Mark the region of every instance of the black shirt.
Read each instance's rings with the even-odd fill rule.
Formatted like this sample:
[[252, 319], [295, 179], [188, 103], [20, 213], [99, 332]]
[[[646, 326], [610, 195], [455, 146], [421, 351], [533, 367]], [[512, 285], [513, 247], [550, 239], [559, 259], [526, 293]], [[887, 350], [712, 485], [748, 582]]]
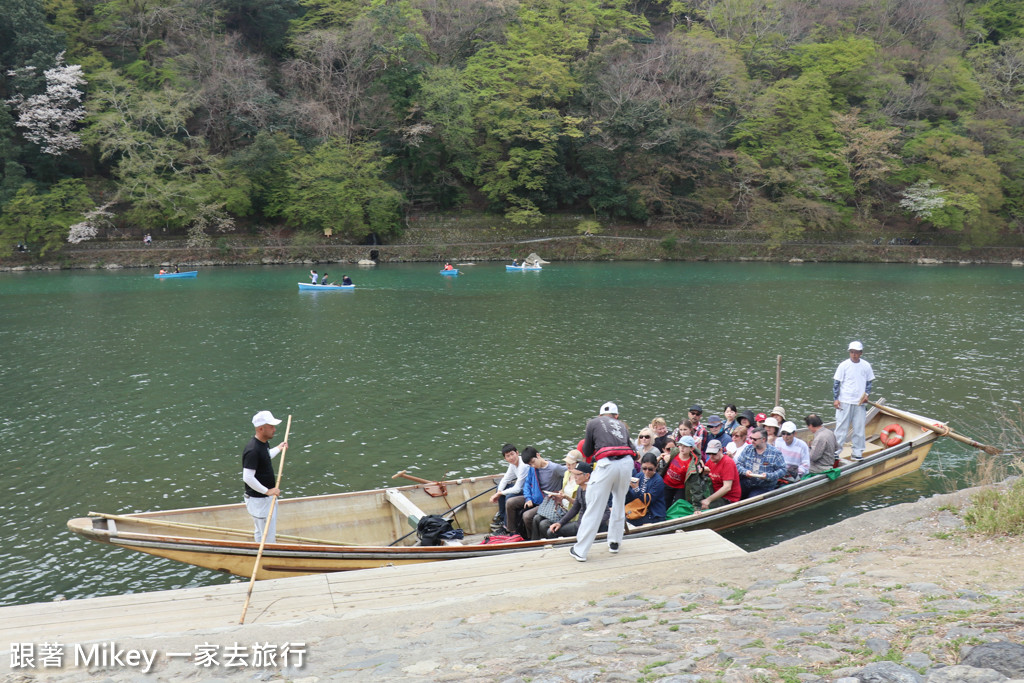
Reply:
[[[255, 470], [257, 480], [268, 489], [275, 488], [275, 478], [268, 445], [254, 436], [247, 445], [243, 453], [243, 469], [251, 469]], [[246, 495], [253, 497], [268, 497], [263, 493], [257, 492], [246, 483], [245, 488]]]

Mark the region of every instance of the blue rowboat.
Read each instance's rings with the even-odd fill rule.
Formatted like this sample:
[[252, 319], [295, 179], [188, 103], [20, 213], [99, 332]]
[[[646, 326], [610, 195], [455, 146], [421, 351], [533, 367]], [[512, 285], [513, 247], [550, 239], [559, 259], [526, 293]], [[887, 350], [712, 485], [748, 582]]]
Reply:
[[537, 266], [520, 266], [506, 265], [506, 270], [509, 271], [525, 272], [526, 271], [541, 271], [543, 267]]
[[154, 274], [154, 278], [158, 279], [179, 278], [196, 278], [199, 271], [189, 271], [187, 272]]
[[441, 270], [440, 273], [441, 275], [450, 276], [457, 276], [459, 273], [458, 269], [454, 269], [450, 270]]
[[354, 290], [355, 286], [354, 284], [350, 285], [316, 285], [309, 283], [305, 283], [299, 282], [298, 285], [300, 291], [310, 290], [311, 291], [321, 291], [340, 290], [349, 291]]

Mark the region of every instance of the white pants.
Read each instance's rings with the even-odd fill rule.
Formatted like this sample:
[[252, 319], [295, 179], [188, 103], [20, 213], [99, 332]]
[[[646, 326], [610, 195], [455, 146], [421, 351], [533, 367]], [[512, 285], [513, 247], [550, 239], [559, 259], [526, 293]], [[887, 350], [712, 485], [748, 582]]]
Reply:
[[866, 406], [849, 403], [841, 403], [836, 415], [836, 432], [837, 442], [840, 450], [849, 438], [851, 445], [851, 453], [853, 457], [861, 457], [865, 448], [865, 430]]
[[[245, 496], [245, 502], [248, 513], [252, 516], [254, 523], [254, 538], [257, 543], [261, 542], [269, 513], [272, 505], [273, 497], [255, 497]], [[277, 506], [274, 504], [274, 510], [267, 533], [266, 543], [274, 543], [276, 540], [276, 528]]]
[[629, 456], [615, 460], [605, 458], [596, 462], [586, 492], [587, 507], [580, 524], [574, 549], [577, 556], [586, 558], [598, 532], [606, 507], [609, 495], [612, 495], [612, 506], [608, 526], [607, 539], [609, 543], [621, 543], [625, 529], [625, 498], [633, 472], [634, 461]]

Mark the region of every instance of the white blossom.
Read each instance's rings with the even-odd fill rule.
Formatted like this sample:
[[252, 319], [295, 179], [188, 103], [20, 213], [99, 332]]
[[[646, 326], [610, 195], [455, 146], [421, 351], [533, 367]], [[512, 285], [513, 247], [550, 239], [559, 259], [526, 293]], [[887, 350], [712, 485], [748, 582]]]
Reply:
[[95, 238], [101, 225], [109, 224], [114, 214], [106, 209], [112, 204], [109, 203], [90, 211], [85, 214], [82, 222], [70, 226], [68, 238], [68, 242], [75, 244]]
[[[42, 152], [57, 156], [81, 146], [80, 138], [72, 129], [87, 114], [81, 104], [83, 93], [81, 89], [86, 83], [80, 65], [64, 65], [63, 52], [56, 56], [54, 68], [44, 71], [47, 86], [45, 92], [25, 98], [21, 93], [6, 102], [17, 110], [19, 115], [16, 125], [24, 130], [23, 134], [26, 139], [42, 146]], [[8, 75], [16, 75], [16, 71], [10, 71]]]
[[920, 181], [909, 187], [901, 193], [903, 198], [899, 203], [902, 208], [912, 213], [918, 218], [924, 220], [930, 219], [935, 211], [942, 209], [947, 203], [946, 190], [938, 186], [932, 187], [934, 181], [929, 179]]

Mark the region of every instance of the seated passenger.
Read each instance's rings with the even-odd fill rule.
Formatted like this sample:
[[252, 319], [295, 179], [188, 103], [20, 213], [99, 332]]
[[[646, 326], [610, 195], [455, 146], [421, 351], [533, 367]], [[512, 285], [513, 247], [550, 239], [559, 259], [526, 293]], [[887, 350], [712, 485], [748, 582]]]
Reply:
[[446, 262], [444, 267], [443, 269], [447, 271], [453, 270], [454, 269], [451, 263], [450, 262]]
[[665, 418], [661, 417], [655, 417], [650, 423], [648, 428], [653, 435], [653, 446], [659, 451], [663, 451], [665, 442], [670, 438], [669, 431]]
[[495, 516], [497, 522], [503, 526], [504, 530], [495, 533], [508, 533], [508, 528], [505, 524], [506, 520], [506, 505], [508, 501], [522, 495], [522, 491], [525, 484], [530, 467], [523, 462], [514, 444], [506, 443], [502, 448], [502, 456], [508, 464], [507, 471], [498, 484], [496, 492], [490, 498], [490, 503], [498, 502], [498, 512]]
[[744, 447], [737, 458], [736, 463], [740, 478], [742, 498], [746, 499], [775, 489], [779, 478], [786, 473], [786, 463], [777, 448], [766, 443], [766, 434], [763, 428], [755, 428], [751, 433], [752, 443]]
[[[741, 493], [737, 468], [728, 448], [723, 449], [720, 442], [716, 440], [711, 440], [708, 446], [708, 459], [706, 463], [711, 480], [713, 491], [712, 495], [702, 500], [700, 504], [700, 509], [705, 510], [711, 509], [741, 500]], [[736, 445], [730, 442], [732, 453], [736, 450]]]
[[831, 469], [836, 465], [837, 456], [839, 448], [834, 432], [823, 425], [822, 419], [816, 414], [812, 413], [805, 417], [805, 423], [814, 435], [809, 450], [810, 473], [815, 474]]
[[319, 284], [323, 286], [324, 285], [328, 285], [328, 279], [329, 275], [326, 271], [322, 276]]
[[636, 483], [632, 483], [626, 494], [626, 503], [637, 499], [644, 500], [645, 494], [649, 494], [650, 498], [647, 514], [640, 518], [626, 521], [629, 525], [638, 526], [664, 521], [666, 512], [665, 499], [665, 485], [660, 475], [656, 471], [659, 458], [653, 454], [649, 453], [642, 456], [640, 463], [641, 471]]
[[[581, 490], [571, 507], [566, 512], [561, 519], [554, 523], [546, 524], [546, 520], [539, 522], [539, 526], [543, 537], [550, 538], [575, 536], [587, 506], [585, 491], [594, 467], [586, 462], [579, 462], [573, 473], [576, 483]], [[604, 502], [605, 508], [603, 517], [598, 531], [606, 533], [611, 510], [609, 501]]]
[[647, 427], [640, 430], [637, 436], [636, 442], [634, 445], [636, 450], [637, 472], [640, 469], [639, 464], [643, 456], [649, 453], [653, 454], [656, 458], [661, 454], [661, 450], [653, 445], [655, 440], [655, 436], [651, 428]]
[[700, 448], [702, 443], [698, 440], [697, 440], [693, 430], [692, 423], [688, 420], [684, 421], [681, 421], [676, 431], [678, 436], [674, 437], [677, 443], [678, 444], [684, 436], [689, 436], [694, 439], [694, 451], [698, 453], [703, 459], [703, 453]]
[[786, 422], [786, 414], [784, 408], [780, 406], [775, 406], [768, 415], [770, 417], [774, 417], [781, 427], [782, 423]]
[[809, 451], [808, 445], [801, 439], [795, 437], [796, 425], [787, 421], [780, 426], [780, 437], [775, 444], [782, 454], [787, 466], [787, 471], [784, 478], [789, 481], [796, 481], [808, 473], [810, 468]]
[[724, 429], [727, 434], [731, 435], [733, 429], [740, 424], [737, 422], [738, 414], [738, 410], [734, 404], [727, 404], [723, 410], [724, 420]]
[[766, 432], [768, 445], [775, 445], [778, 435], [780, 423], [773, 417], [767, 417], [763, 423], [763, 428]]
[[755, 426], [755, 416], [752, 410], [746, 410], [739, 414], [736, 419], [738, 424], [747, 428], [748, 430]]
[[[663, 463], [667, 460], [667, 465], [663, 479], [665, 486], [665, 503], [666, 511], [676, 500], [685, 498], [686, 490], [686, 481], [691, 472], [691, 460], [695, 455], [695, 439], [691, 436], [684, 436], [679, 442], [679, 452], [673, 456], [664, 454], [660, 457]], [[695, 459], [700, 460], [699, 455]]]
[[[541, 495], [541, 501], [545, 497], [553, 497], [560, 503], [562, 496], [562, 479], [567, 470], [567, 466], [547, 461], [532, 447], [528, 447], [523, 450], [522, 460], [532, 467], [536, 476], [536, 482]], [[536, 501], [527, 495], [524, 499], [524, 506], [519, 517], [521, 519], [519, 531], [510, 528], [511, 533], [518, 533], [528, 539], [532, 538], [532, 526], [540, 503], [532, 504]], [[514, 511], [518, 504], [514, 499], [507, 507], [507, 512], [510, 508]], [[510, 519], [512, 513], [507, 513]]]
[[342, 284], [342, 285], [347, 286], [351, 286], [353, 283], [350, 277], [346, 275], [343, 275]]
[[[711, 415], [707, 421], [707, 428], [709, 440], [718, 440], [722, 446], [731, 439], [726, 431], [725, 422], [719, 415]], [[711, 455], [707, 452], [706, 456]]]
[[732, 433], [731, 438], [732, 443], [735, 444], [737, 452], [742, 450], [743, 447], [749, 443], [748, 438], [748, 428], [742, 425], [735, 428]]

